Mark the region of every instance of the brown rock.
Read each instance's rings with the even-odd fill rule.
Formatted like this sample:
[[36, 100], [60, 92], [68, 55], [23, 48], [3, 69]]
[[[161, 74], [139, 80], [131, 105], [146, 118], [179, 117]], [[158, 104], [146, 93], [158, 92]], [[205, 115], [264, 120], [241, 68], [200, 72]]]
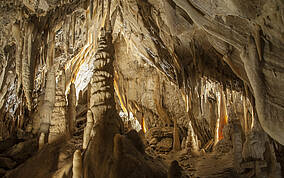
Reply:
[[15, 167], [17, 163], [11, 159], [6, 157], [0, 157], [0, 168], [11, 169]]
[[172, 161], [170, 166], [169, 169], [168, 174], [168, 178], [180, 178], [182, 174], [181, 173], [181, 167], [180, 167], [178, 162], [175, 160], [173, 161]]
[[173, 144], [173, 139], [171, 138], [164, 138], [166, 139], [162, 139], [159, 143], [158, 141], [156, 149], [159, 151], [164, 152], [166, 152], [171, 151]]

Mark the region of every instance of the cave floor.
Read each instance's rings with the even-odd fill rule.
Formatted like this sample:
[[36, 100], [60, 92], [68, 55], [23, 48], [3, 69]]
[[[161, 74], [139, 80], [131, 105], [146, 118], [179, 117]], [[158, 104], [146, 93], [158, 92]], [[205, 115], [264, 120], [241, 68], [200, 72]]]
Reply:
[[232, 152], [226, 153], [222, 153], [222, 154], [215, 152], [204, 153], [203, 155], [197, 156], [193, 156], [189, 154], [184, 150], [182, 150], [182, 151], [174, 153], [175, 152], [170, 152], [169, 154], [161, 155], [157, 156], [158, 160], [160, 157], [168, 167], [173, 160], [177, 160], [182, 169], [183, 177], [202, 178], [231, 178], [238, 177], [238, 175], [234, 172], [233, 163], [233, 157]]

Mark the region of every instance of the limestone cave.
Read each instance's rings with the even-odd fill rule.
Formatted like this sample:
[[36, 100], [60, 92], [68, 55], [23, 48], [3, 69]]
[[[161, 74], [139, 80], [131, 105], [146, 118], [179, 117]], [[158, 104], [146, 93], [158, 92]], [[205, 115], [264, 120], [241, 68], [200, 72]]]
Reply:
[[0, 177], [7, 178], [279, 178], [284, 177], [284, 0], [0, 0]]

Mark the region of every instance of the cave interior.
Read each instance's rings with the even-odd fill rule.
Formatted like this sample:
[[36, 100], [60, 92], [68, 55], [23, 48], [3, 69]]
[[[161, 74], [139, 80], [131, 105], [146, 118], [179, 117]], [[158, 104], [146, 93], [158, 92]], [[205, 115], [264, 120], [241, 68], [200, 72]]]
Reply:
[[0, 6], [0, 177], [11, 178], [172, 178], [284, 178], [284, 0], [100, 0], [1, 0]]

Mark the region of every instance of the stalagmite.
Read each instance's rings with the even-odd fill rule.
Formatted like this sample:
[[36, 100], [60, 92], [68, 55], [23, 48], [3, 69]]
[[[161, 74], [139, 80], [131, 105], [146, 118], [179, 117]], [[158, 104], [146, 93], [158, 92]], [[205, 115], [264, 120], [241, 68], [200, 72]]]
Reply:
[[197, 137], [194, 132], [192, 125], [191, 121], [190, 123], [189, 121], [188, 127], [188, 131], [186, 143], [186, 148], [191, 150], [189, 151], [195, 156], [199, 155], [199, 149], [197, 141]]
[[[102, 31], [101, 38], [99, 39], [99, 43], [98, 50], [95, 56], [96, 58], [94, 65], [95, 67], [93, 77], [91, 81], [91, 90], [90, 107], [92, 111], [93, 115], [94, 118], [99, 119], [104, 117], [104, 114], [108, 109], [109, 108], [114, 106], [114, 103], [111, 103], [113, 99], [114, 90], [113, 83], [113, 68], [109, 68], [112, 66], [112, 62], [114, 62], [110, 59], [114, 57], [110, 55], [110, 54], [108, 50], [111, 50], [111, 54], [113, 51], [106, 44], [106, 40], [110, 40], [110, 37], [106, 37], [104, 33], [107, 33], [104, 31]], [[108, 86], [110, 85], [111, 87]]]
[[55, 70], [54, 67], [50, 68], [47, 74], [47, 77], [46, 86], [43, 104], [40, 108], [39, 111], [41, 120], [40, 127], [40, 132], [42, 132], [46, 134], [49, 132], [50, 122], [54, 105], [55, 103], [56, 85], [56, 83]]
[[69, 130], [68, 132], [69, 136], [72, 136], [73, 132], [74, 134], [75, 128], [76, 112], [76, 90], [75, 85], [73, 82], [70, 86], [70, 93], [68, 95], [68, 130]]
[[32, 119], [32, 132], [33, 134], [37, 134], [40, 129], [41, 120], [40, 116], [41, 116], [40, 112], [44, 111], [42, 110], [42, 106], [44, 101], [44, 95], [40, 95], [38, 98], [38, 103], [37, 112], [36, 110], [34, 114], [33, 112]]
[[87, 108], [90, 108], [90, 104], [91, 92], [91, 84], [89, 83], [87, 87]]
[[84, 130], [83, 145], [83, 149], [86, 149], [88, 145], [89, 141], [91, 137], [91, 134], [94, 124], [93, 114], [92, 114], [91, 110], [88, 110], [87, 115], [87, 122], [86, 126]]
[[179, 136], [179, 130], [177, 125], [177, 121], [178, 120], [174, 119], [174, 125], [173, 140], [173, 150], [176, 151], [180, 151], [181, 149], [180, 141]]
[[[37, 111], [38, 112], [33, 115], [32, 128], [32, 133], [35, 134], [39, 131], [40, 127], [40, 124], [41, 120], [39, 116], [40, 116], [39, 112]], [[39, 108], [41, 108], [40, 106]]]
[[[114, 137], [116, 133], [117, 134], [123, 133], [123, 124], [116, 110], [114, 98], [114, 86], [113, 82], [114, 72], [113, 64], [114, 56], [114, 47], [112, 43], [112, 29], [109, 22], [102, 29], [98, 41], [98, 48], [95, 57], [94, 73], [91, 82], [91, 89], [90, 108], [96, 121], [95, 133], [94, 137], [91, 141], [85, 153], [84, 163], [89, 165], [84, 166], [84, 177], [88, 177], [88, 175], [92, 175], [95, 177], [110, 177], [110, 165], [104, 163], [112, 160], [113, 154]], [[94, 164], [90, 164], [91, 162]]]
[[55, 101], [53, 110], [52, 111], [52, 116], [51, 116], [49, 132], [48, 139], [48, 143], [52, 143], [58, 140], [63, 138], [64, 139], [67, 133], [67, 129], [66, 110], [66, 105], [65, 86], [65, 75], [64, 70], [60, 69], [60, 73], [58, 75], [57, 73], [56, 94]]
[[54, 66], [50, 68], [47, 74], [46, 88], [45, 91], [44, 99], [45, 101], [49, 101], [53, 106], [55, 102], [56, 92], [56, 73], [55, 75], [56, 71], [55, 66]]
[[44, 145], [45, 137], [45, 133], [41, 133], [39, 139], [39, 144], [38, 149], [41, 150]]
[[82, 171], [82, 159], [81, 152], [80, 150], [76, 150], [74, 153], [73, 160], [73, 166], [72, 170], [73, 174], [72, 178], [81, 178], [83, 177], [82, 174], [83, 176]]
[[83, 99], [83, 92], [84, 91], [80, 90], [78, 100], [78, 104], [84, 104]]
[[242, 155], [243, 144], [242, 137], [242, 129], [239, 121], [235, 119], [238, 116], [235, 116], [235, 117], [232, 123], [233, 127], [231, 133], [232, 131], [232, 138], [234, 157], [234, 166], [237, 172], [239, 173], [243, 170], [241, 169]]

